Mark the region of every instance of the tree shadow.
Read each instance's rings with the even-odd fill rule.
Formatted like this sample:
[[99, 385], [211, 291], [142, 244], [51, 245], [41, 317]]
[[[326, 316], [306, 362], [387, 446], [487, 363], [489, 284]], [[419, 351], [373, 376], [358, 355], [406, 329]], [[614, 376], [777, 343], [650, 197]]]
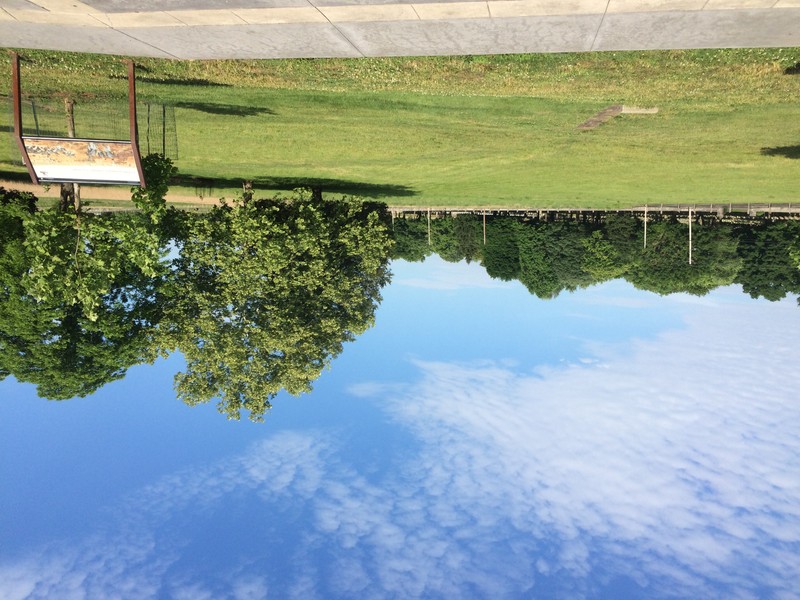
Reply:
[[[26, 172], [21, 172], [8, 170], [0, 167], [0, 180], [11, 182], [20, 183], [31, 183], [30, 175]], [[20, 162], [21, 165], [21, 159]]]
[[796, 75], [800, 74], [800, 62], [798, 62], [791, 66], [785, 68], [784, 70], [784, 74], [787, 75]]
[[794, 145], [792, 146], [768, 147], [761, 148], [761, 154], [767, 156], [780, 156], [791, 159], [800, 159], [800, 145]]
[[[202, 78], [170, 78], [146, 77], [137, 76], [135, 81], [146, 83], [169, 85], [197, 86], [210, 87], [232, 87], [231, 84], [221, 83]], [[118, 75], [109, 75], [109, 79], [122, 79], [127, 80], [127, 75]], [[138, 65], [136, 69], [142, 69]]]
[[[37, 130], [29, 124], [23, 124], [23, 136], [59, 137], [65, 137], [65, 131], [42, 129]], [[0, 125], [0, 133], [8, 133], [12, 135], [14, 134], [14, 130], [13, 126], [7, 125]], [[14, 144], [14, 149], [16, 152], [16, 144]]]
[[199, 102], [178, 102], [173, 105], [179, 108], [183, 108], [195, 110], [210, 114], [240, 116], [275, 115], [274, 111], [268, 108], [258, 107], [252, 107], [236, 105]]
[[[418, 194], [415, 190], [407, 186], [396, 184], [373, 184], [362, 182], [323, 178], [264, 177], [251, 179], [255, 192], [262, 191], [275, 191], [290, 190], [298, 188], [316, 188], [326, 193], [376, 198], [395, 197], [408, 197]], [[190, 187], [194, 187], [197, 192], [205, 197], [213, 196], [213, 189], [230, 188], [241, 188], [244, 178], [206, 178], [180, 173], [172, 180], [170, 184]]]

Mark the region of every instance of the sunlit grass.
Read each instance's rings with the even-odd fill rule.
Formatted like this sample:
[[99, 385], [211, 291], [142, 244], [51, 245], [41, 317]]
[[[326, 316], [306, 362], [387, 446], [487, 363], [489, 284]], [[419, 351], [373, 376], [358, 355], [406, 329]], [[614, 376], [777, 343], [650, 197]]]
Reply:
[[[191, 194], [234, 195], [244, 179], [254, 180], [257, 188], [279, 191], [309, 182], [337, 192], [378, 196], [396, 204], [613, 207], [656, 202], [800, 201], [796, 175], [799, 164], [788, 149], [800, 145], [797, 104], [800, 78], [791, 67], [800, 63], [799, 49], [748, 49], [744, 50], [645, 52], [473, 57], [266, 61], [139, 61], [140, 96], [175, 104], [180, 155], [177, 164], [184, 178], [176, 189]], [[40, 98], [56, 98], [73, 89], [79, 103], [96, 107], [105, 102], [125, 106], [125, 64], [116, 57], [25, 51], [23, 89]], [[613, 103], [659, 107], [656, 115], [622, 115], [590, 132], [579, 132], [576, 125]], [[11, 159], [11, 144], [0, 146], [0, 162]]]

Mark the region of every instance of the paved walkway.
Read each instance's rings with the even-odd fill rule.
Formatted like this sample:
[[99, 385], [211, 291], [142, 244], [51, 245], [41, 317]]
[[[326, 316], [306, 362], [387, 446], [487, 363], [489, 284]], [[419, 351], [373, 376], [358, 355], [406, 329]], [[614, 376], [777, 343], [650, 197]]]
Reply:
[[187, 59], [220, 58], [360, 57], [369, 56], [510, 53], [688, 48], [800, 46], [800, 0], [476, 0], [472, 1], [344, 0], [86, 0], [0, 0], [0, 46], [67, 50]]

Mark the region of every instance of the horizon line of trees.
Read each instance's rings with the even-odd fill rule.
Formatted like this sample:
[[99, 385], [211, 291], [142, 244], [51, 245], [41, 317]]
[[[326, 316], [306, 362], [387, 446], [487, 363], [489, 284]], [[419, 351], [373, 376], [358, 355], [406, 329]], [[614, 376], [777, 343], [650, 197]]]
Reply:
[[688, 264], [687, 224], [670, 217], [648, 223], [648, 242], [644, 248], [642, 222], [630, 215], [612, 214], [600, 220], [552, 221], [495, 216], [487, 220], [485, 245], [482, 217], [467, 215], [430, 221], [424, 219], [398, 218], [391, 223], [385, 203], [356, 198], [324, 199], [320, 190], [299, 191], [290, 197], [255, 199], [247, 185], [241, 197], [200, 214], [168, 208], [164, 200], [174, 168], [168, 158], [152, 154], [143, 160], [149, 188], [131, 188], [136, 212], [86, 214], [77, 202], [39, 211], [34, 195], [0, 189], [0, 381], [9, 375], [35, 385], [40, 396], [57, 400], [89, 395], [105, 384], [123, 377], [130, 366], [150, 362], [177, 350], [186, 358], [186, 368], [175, 376], [175, 394], [189, 406], [216, 400], [219, 411], [231, 419], [262, 420], [278, 392], [304, 393], [348, 343], [372, 325], [393, 257], [419, 262], [435, 252], [448, 262], [478, 261], [492, 278], [520, 281], [534, 296], [545, 298], [621, 277], [640, 289], [662, 294], [681, 292], [701, 295], [718, 286], [739, 283], [750, 296], [773, 301], [800, 292], [800, 222], [781, 221], [750, 224], [698, 223], [693, 228], [693, 264]]
[[692, 230], [692, 265], [688, 260], [688, 224], [672, 216], [652, 219], [648, 224], [646, 248], [643, 222], [633, 215], [611, 213], [601, 219], [548, 221], [544, 219], [492, 216], [487, 218], [485, 245], [482, 216], [461, 215], [430, 220], [430, 241], [427, 219], [396, 217], [393, 224], [395, 245], [392, 257], [418, 262], [435, 253], [448, 262], [479, 262], [491, 277], [505, 281], [518, 280], [534, 295], [543, 299], [553, 298], [564, 291], [572, 291], [614, 279], [624, 279], [639, 289], [664, 295], [679, 292], [702, 295], [717, 287], [738, 283], [750, 297], [777, 301], [789, 294], [800, 294], [800, 222], [763, 220], [756, 223], [729, 224], [715, 220], [694, 222]]

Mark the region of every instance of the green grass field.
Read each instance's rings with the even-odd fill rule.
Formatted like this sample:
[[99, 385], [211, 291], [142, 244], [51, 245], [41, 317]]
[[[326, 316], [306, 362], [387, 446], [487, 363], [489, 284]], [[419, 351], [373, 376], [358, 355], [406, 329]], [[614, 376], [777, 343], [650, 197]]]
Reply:
[[[313, 183], [328, 191], [378, 197], [394, 205], [617, 207], [660, 202], [799, 202], [800, 134], [800, 49], [744, 50], [645, 52], [474, 57], [259, 61], [165, 61], [141, 59], [139, 71], [139, 96], [175, 105], [181, 175], [175, 190], [194, 195], [196, 187], [212, 187], [204, 194], [231, 197], [247, 178], [260, 190], [285, 190]], [[85, 113], [77, 113], [78, 126], [111, 107], [125, 107], [124, 63], [117, 57], [24, 51], [23, 90], [44, 103], [71, 94]], [[655, 115], [622, 115], [586, 133], [575, 127], [608, 105], [616, 103], [660, 109]], [[9, 177], [23, 170], [11, 164], [13, 148], [10, 142], [0, 146], [0, 170]], [[61, 127], [63, 113], [39, 113], [39, 118]], [[0, 93], [9, 94], [10, 77], [2, 79]], [[9, 58], [0, 67], [10, 73]]]

